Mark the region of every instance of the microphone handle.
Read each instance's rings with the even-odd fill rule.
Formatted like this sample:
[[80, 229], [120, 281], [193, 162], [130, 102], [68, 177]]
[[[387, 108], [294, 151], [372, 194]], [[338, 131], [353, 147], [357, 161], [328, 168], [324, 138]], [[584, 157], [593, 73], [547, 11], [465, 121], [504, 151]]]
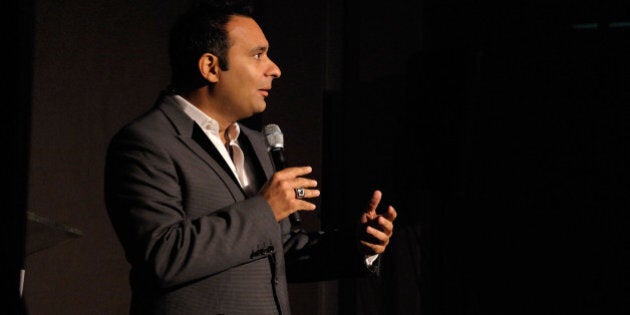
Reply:
[[300, 215], [299, 210], [290, 214], [290, 216], [289, 216], [291, 224], [294, 226], [300, 225], [302, 220]]
[[[287, 165], [286, 158], [284, 154], [284, 148], [275, 148], [271, 150], [272, 159], [275, 167], [277, 171], [284, 169]], [[302, 220], [300, 215], [299, 210], [292, 213], [289, 217], [292, 225], [300, 225]]]

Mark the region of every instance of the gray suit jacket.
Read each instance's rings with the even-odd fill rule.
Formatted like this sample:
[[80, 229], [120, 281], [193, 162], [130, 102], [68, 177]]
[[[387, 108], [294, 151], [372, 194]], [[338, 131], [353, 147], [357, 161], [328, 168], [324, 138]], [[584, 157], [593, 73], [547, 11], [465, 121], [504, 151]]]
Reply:
[[[325, 251], [341, 246], [340, 238], [326, 242], [312, 238], [304, 232], [291, 232], [289, 220], [277, 222], [267, 202], [260, 196], [246, 196], [225, 162], [199, 127], [170, 99], [162, 96], [148, 112], [124, 127], [114, 136], [108, 149], [105, 171], [105, 200], [109, 216], [131, 266], [130, 281], [132, 292], [131, 314], [290, 314], [285, 267], [285, 254], [295, 262], [296, 273], [309, 272], [308, 260], [321, 267], [321, 263], [334, 260], [321, 249], [323, 243], [334, 244]], [[241, 137], [249, 147], [263, 182], [275, 172], [262, 133], [241, 125]], [[326, 257], [315, 261], [312, 256]]]

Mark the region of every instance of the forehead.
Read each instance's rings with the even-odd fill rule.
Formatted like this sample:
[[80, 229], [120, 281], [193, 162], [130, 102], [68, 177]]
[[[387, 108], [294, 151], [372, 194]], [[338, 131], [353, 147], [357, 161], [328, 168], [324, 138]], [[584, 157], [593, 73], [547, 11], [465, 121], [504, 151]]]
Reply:
[[226, 29], [231, 46], [241, 46], [248, 49], [252, 49], [256, 47], [268, 47], [268, 42], [262, 30], [256, 21], [252, 18], [241, 16], [233, 16], [226, 25]]

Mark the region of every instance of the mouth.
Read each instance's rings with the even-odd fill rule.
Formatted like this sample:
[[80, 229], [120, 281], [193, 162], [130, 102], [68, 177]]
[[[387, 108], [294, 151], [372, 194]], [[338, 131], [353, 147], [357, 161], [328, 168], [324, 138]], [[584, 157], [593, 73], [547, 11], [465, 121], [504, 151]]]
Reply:
[[265, 97], [267, 97], [269, 94], [269, 90], [271, 89], [259, 89], [259, 91], [261, 94], [262, 95]]

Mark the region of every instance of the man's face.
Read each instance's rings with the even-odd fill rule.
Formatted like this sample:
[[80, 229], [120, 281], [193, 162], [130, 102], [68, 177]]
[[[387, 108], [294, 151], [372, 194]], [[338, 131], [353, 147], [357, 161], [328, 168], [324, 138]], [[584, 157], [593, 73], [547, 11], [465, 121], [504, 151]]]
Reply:
[[227, 54], [228, 62], [228, 70], [220, 70], [219, 79], [213, 90], [225, 112], [237, 120], [249, 117], [266, 109], [266, 99], [272, 86], [272, 80], [279, 77], [281, 73], [279, 68], [267, 55], [269, 44], [263, 32], [257, 23], [251, 18], [239, 16], [233, 16], [226, 26], [230, 47]]

